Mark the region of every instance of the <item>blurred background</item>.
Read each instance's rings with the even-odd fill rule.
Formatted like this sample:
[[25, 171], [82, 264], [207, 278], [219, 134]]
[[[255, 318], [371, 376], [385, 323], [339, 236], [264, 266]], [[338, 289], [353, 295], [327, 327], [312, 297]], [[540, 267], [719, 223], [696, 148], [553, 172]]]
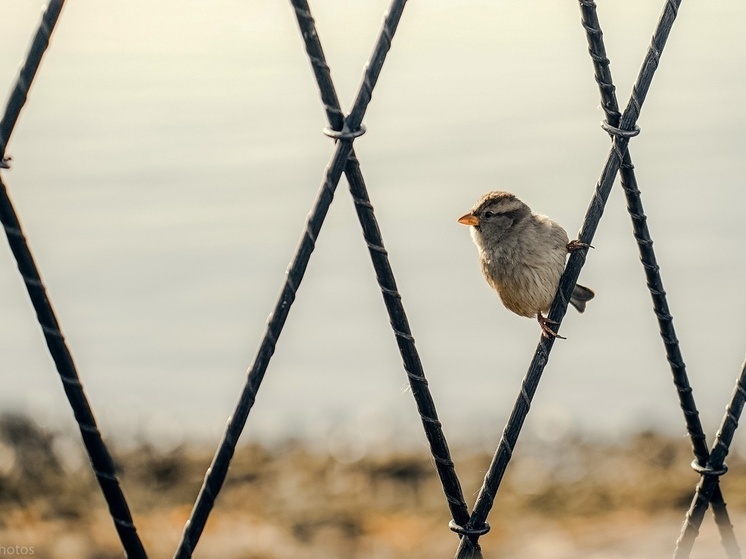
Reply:
[[[115, 448], [119, 469], [148, 549], [166, 557], [173, 551], [225, 422], [232, 412], [332, 152], [332, 142], [321, 133], [326, 121], [292, 10], [288, 2], [219, 0], [101, 2], [78, 0], [67, 4], [8, 149], [13, 168], [3, 173], [104, 436]], [[487, 190], [508, 189], [576, 235], [609, 148], [577, 3], [430, 0], [408, 4], [364, 121], [369, 133], [354, 142], [430, 385], [471, 505], [540, 335], [537, 323], [506, 312], [481, 277], [469, 231], [455, 221]], [[202, 557], [266, 559], [283, 557], [430, 558], [455, 545], [415, 408], [347, 188], [343, 178], [248, 423], [228, 483], [206, 533]], [[495, 528], [485, 543], [502, 557], [630, 558], [669, 555], [695, 482], [685, 430], [619, 185], [615, 186], [580, 280], [598, 293], [582, 317], [570, 309], [525, 426], [522, 441], [490, 520]], [[746, 351], [743, 233], [746, 71], [745, 4], [731, 0], [717, 5], [684, 2], [639, 120], [642, 131], [631, 150], [671, 308], [705, 429], [712, 441]], [[0, 425], [0, 545], [23, 545], [49, 557], [119, 557], [121, 550], [81, 449], [75, 425], [16, 266], [5, 241], [0, 242]], [[351, 106], [387, 2], [315, 0], [311, 5], [343, 107]], [[598, 2], [620, 103], [625, 106], [663, 2]], [[39, 2], [0, 0], [0, 86], [9, 91], [40, 17]], [[725, 482], [736, 526], [744, 525], [745, 431], [737, 434]], [[707, 520], [697, 557], [712, 557], [719, 538]]]
[[[9, 148], [13, 168], [3, 173], [105, 437], [119, 441], [216, 442], [235, 404], [331, 153], [333, 143], [320, 132], [326, 121], [291, 8], [286, 2], [214, 0], [108, 3], [78, 0], [66, 6]], [[576, 235], [609, 147], [577, 5], [544, 0], [525, 4], [439, 0], [408, 5], [364, 121], [368, 131], [355, 145], [448, 441], [495, 447], [538, 339], [537, 324], [507, 312], [482, 279], [468, 230], [455, 222], [485, 190], [508, 189]], [[746, 350], [743, 232], [746, 70], [745, 4], [726, 1], [715, 11], [701, 2], [683, 5], [639, 121], [642, 132], [630, 145], [677, 331], [706, 430], [715, 433]], [[381, 444], [424, 445], [424, 439], [350, 198], [343, 178], [242, 439], [248, 442], [308, 440], [330, 445], [353, 438], [358, 452]], [[580, 279], [598, 293], [584, 316], [569, 311], [537, 395], [526, 436], [551, 441], [573, 433], [609, 442], [644, 429], [681, 437], [685, 432], [620, 189], [616, 185]], [[41, 424], [74, 431], [71, 413], [6, 242], [0, 244], [0, 395], [2, 409], [32, 414]], [[311, 5], [343, 107], [350, 106], [388, 3], [318, 0]], [[599, 12], [620, 100], [624, 106], [661, 10], [659, 1], [600, 2]], [[0, 83], [9, 91], [40, 15], [40, 3], [0, 0]]]

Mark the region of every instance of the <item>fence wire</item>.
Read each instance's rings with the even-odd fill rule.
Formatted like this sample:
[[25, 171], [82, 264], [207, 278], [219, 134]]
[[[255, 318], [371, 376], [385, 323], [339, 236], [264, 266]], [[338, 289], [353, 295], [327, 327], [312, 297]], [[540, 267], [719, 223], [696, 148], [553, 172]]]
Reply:
[[[49, 352], [54, 361], [66, 395], [80, 430], [81, 436], [93, 470], [107, 504], [123, 547], [128, 557], [135, 559], [146, 558], [145, 551], [137, 533], [128, 505], [116, 474], [113, 460], [98, 428], [90, 405], [86, 396], [74, 362], [47, 294], [46, 290], [4, 183], [0, 179], [0, 219], [13, 254], [44, 335]], [[37, 31], [6, 106], [0, 125], [0, 160], [4, 167], [8, 167], [8, 159], [5, 155], [5, 148], [27, 99], [27, 95], [47, 47], [65, 0], [52, 0], [43, 14]]]
[[[580, 231], [579, 240], [587, 245], [591, 244], [613, 184], [620, 167], [630, 139], [639, 133], [636, 123], [667, 39], [675, 19], [680, 1], [670, 0], [665, 3], [663, 12], [633, 88], [631, 97], [616, 127], [607, 122], [604, 127], [612, 137], [612, 147], [608, 155]], [[483, 525], [493, 505], [494, 500], [513, 452], [554, 343], [555, 339], [542, 336], [522, 384], [521, 389], [481, 488], [468, 527], [479, 527]], [[582, 250], [571, 253], [565, 272], [560, 281], [559, 289], [548, 315], [558, 331], [566, 312], [570, 297], [586, 258], [586, 251]], [[478, 556], [473, 542], [462, 539], [456, 555], [457, 559], [465, 559]]]
[[[630, 153], [628, 149], [624, 154], [620, 168], [620, 177], [633, 227], [633, 231], [646, 277], [647, 286], [652, 298], [654, 310], [677, 392], [695, 457], [694, 465], [705, 468], [710, 457], [704, 433], [674, 326], [653, 245]], [[621, 119], [613, 81], [594, 0], [580, 0], [582, 19], [602, 103], [608, 125], [617, 128]], [[718, 482], [715, 476], [716, 484], [711, 493], [711, 500], [715, 517], [728, 558], [735, 559], [741, 556]], [[687, 522], [684, 526], [690, 526], [692, 522]]]
[[[412, 394], [416, 402], [453, 519], [459, 525], [465, 523], [469, 518], [468, 510], [442, 428], [408, 321], [384, 244], [358, 161], [353, 150], [345, 168], [345, 173], [374, 269], [410, 384]], [[291, 0], [327, 115], [333, 138], [342, 129], [343, 116], [307, 0]]]
[[[696, 458], [691, 466], [700, 474], [701, 478], [683, 524], [681, 533], [676, 543], [674, 559], [685, 559], [689, 556], [708, 505], [719, 492], [719, 477], [727, 473], [727, 467], [724, 462], [728, 452], [746, 401], [746, 362], [745, 360], [731, 399], [727, 407], [713, 447], [705, 464], [700, 464]], [[740, 558], [741, 554], [732, 532], [732, 527], [727, 518], [719, 518], [718, 514], [722, 515], [725, 509], [725, 503], [721, 501], [717, 506], [713, 503], [714, 510], [721, 534], [722, 541], [729, 558]]]
[[[482, 558], [479, 538], [489, 531], [488, 517], [554, 345], [554, 339], [542, 337], [535, 351], [514, 406], [476, 500], [473, 511], [469, 513], [416, 346], [352, 142], [365, 132], [362, 122], [407, 0], [393, 0], [382, 26], [350, 112], [343, 114], [307, 0], [291, 0], [328, 120], [324, 133], [335, 140], [334, 150], [300, 240], [241, 393], [206, 475], [174, 556], [178, 559], [191, 558], [227, 475], [230, 463], [307, 267], [341, 176], [345, 173], [384, 302], [451, 515], [450, 527], [460, 538], [456, 559]], [[695, 457], [692, 466], [701, 477], [675, 546], [674, 559], [688, 558], [710, 502], [728, 559], [741, 557], [718, 480], [728, 470], [725, 461], [746, 400], [746, 361], [711, 450], [707, 446], [661, 278], [628, 145], [640, 131], [636, 124], [682, 0], [667, 0], [624, 111], [620, 112], [594, 0], [577, 0], [606, 119], [602, 125], [613, 141], [577, 238], [590, 246], [616, 177], [619, 173], [654, 309]], [[79, 376], [4, 183], [0, 179], [0, 219], [78, 425], [88, 455], [127, 557], [145, 559], [146, 555], [115, 472], [113, 460], [98, 429]], [[65, 1], [50, 0], [0, 121], [0, 167], [9, 167], [5, 151]], [[586, 250], [572, 252], [548, 317], [559, 327], [567, 309], [569, 297], [587, 257]]]
[[[226, 477], [232, 456], [275, 348], [291, 306], [295, 298], [337, 186], [352, 151], [352, 144], [355, 138], [363, 133], [362, 121], [403, 11], [406, 0], [394, 0], [385, 18], [370, 60], [367, 65], [350, 114], [345, 117], [340, 130], [326, 132], [337, 140], [333, 156], [325, 171], [325, 175], [314, 206], [309, 216], [296, 253], [286, 273], [286, 278], [274, 311], [268, 319], [267, 326], [257, 354], [250, 368], [247, 380], [234, 413], [229, 420], [225, 433], [206, 476], [176, 552], [174, 559], [185, 559], [191, 556], [203, 530], [218, 493]], [[335, 115], [333, 124], [340, 124]]]

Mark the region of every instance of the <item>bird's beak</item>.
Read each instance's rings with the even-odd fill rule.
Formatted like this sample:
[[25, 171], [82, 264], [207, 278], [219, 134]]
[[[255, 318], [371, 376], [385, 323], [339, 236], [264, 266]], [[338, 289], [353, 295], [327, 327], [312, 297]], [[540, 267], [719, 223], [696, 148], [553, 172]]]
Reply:
[[459, 223], [470, 226], [479, 226], [480, 222], [479, 218], [471, 213], [467, 213], [458, 219]]

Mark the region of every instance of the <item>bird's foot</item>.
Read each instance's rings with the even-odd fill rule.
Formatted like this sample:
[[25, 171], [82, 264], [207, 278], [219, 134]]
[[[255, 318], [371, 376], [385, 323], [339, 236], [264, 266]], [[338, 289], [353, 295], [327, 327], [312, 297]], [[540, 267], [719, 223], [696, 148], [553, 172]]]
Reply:
[[550, 339], [554, 339], [557, 338], [562, 339], [566, 339], [565, 337], [561, 336], [550, 327], [550, 325], [558, 325], [559, 323], [551, 320], [543, 316], [540, 312], [537, 315], [537, 321], [538, 321], [542, 331], [542, 335]]
[[576, 239], [567, 243], [566, 248], [569, 252], [574, 252], [580, 250], [591, 248], [595, 248], [593, 246], [587, 243], [582, 242]]

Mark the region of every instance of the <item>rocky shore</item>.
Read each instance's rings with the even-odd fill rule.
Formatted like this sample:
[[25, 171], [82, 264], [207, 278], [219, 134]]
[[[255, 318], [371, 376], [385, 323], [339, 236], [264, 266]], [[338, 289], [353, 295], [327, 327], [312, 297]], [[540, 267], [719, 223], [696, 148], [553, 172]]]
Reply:
[[[424, 559], [453, 557], [458, 537], [448, 530], [449, 512], [431, 460], [424, 445], [405, 451], [384, 450], [347, 459], [294, 442], [272, 447], [245, 444], [238, 449], [227, 480], [194, 557], [229, 559]], [[481, 539], [485, 558], [534, 559], [590, 558], [599, 559], [670, 557], [698, 477], [689, 469], [690, 453], [686, 438], [675, 440], [645, 432], [613, 446], [568, 439], [549, 446], [526, 443], [518, 448], [489, 518], [493, 530]], [[34, 556], [55, 559], [105, 559], [123, 556], [112, 521], [76, 439], [44, 431], [26, 418], [5, 416], [0, 427], [0, 557]], [[163, 452], [145, 443], [135, 448], [114, 448], [121, 480], [140, 534], [151, 558], [172, 557], [214, 449], [183, 445]], [[732, 455], [723, 488], [737, 535], [743, 535], [746, 518], [746, 463]], [[491, 457], [485, 450], [452, 449], [467, 501], [471, 506]], [[691, 558], [723, 557], [714, 523], [709, 512]]]

